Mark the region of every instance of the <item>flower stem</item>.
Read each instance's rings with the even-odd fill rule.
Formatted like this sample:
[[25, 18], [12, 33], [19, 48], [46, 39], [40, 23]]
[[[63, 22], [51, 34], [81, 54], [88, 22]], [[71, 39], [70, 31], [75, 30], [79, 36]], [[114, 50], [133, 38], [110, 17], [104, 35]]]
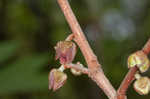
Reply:
[[119, 88], [117, 92], [118, 96], [117, 95], [117, 99], [126, 99], [126, 92], [129, 86], [135, 78], [135, 75], [138, 69], [137, 66], [135, 66], [131, 68], [124, 79]]

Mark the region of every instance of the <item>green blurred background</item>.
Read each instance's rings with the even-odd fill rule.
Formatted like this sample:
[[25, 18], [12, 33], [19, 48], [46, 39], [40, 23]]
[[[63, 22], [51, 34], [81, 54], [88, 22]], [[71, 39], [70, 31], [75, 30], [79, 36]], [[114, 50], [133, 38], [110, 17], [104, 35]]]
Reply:
[[[54, 51], [54, 47], [58, 41], [63, 40], [71, 33], [71, 31], [56, 1], [57, 0], [0, 0], [0, 99], [107, 99], [107, 98], [102, 91], [96, 84], [87, 77], [87, 75], [83, 75], [78, 77], [71, 74], [69, 70], [65, 70], [68, 75], [68, 79], [64, 86], [57, 91], [53, 92], [48, 90], [48, 75], [49, 71], [53, 68], [57, 68], [60, 66], [59, 62], [54, 60], [55, 53]], [[106, 76], [107, 76], [112, 83], [115, 88], [118, 88], [120, 84], [128, 70], [126, 61], [128, 56], [133, 52], [142, 48], [150, 36], [150, 0], [69, 0], [69, 1], [76, 16], [92, 48], [98, 57]], [[127, 93], [129, 99], [134, 99], [132, 98], [141, 99], [150, 99], [150, 95], [142, 96], [138, 95], [133, 89], [132, 84]], [[79, 49], [74, 63], [75, 62], [79, 61], [86, 66], [85, 61]], [[150, 75], [150, 71], [149, 71], [143, 75]]]

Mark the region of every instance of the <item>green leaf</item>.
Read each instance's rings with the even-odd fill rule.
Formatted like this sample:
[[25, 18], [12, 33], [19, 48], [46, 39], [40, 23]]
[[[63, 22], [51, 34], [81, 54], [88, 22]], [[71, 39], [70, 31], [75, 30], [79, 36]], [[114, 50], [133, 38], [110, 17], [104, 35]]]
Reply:
[[0, 63], [8, 59], [16, 53], [14, 52], [16, 52], [19, 45], [17, 42], [12, 41], [8, 41], [6, 42], [1, 42], [0, 45]]
[[20, 92], [28, 92], [46, 89], [48, 89], [48, 74], [46, 73], [41, 73], [40, 71], [42, 67], [42, 66], [46, 65], [46, 64], [49, 60], [49, 56], [47, 55], [31, 55], [33, 56], [29, 56], [23, 57], [19, 59], [15, 62], [14, 63], [9, 65], [7, 68], [0, 72], [0, 94], [6, 94]]

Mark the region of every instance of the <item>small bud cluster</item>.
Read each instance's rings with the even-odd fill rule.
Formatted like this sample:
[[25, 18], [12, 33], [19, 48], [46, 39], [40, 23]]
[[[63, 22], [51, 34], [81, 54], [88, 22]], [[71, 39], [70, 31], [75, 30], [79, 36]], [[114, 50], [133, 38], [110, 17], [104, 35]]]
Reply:
[[132, 54], [128, 57], [128, 68], [133, 68], [131, 67], [137, 66], [139, 69], [141, 73], [142, 71], [142, 73], [147, 71], [149, 68], [150, 63], [148, 58], [146, 54], [142, 51], [138, 51]]
[[[55, 59], [57, 60], [58, 58], [61, 65], [58, 69], [52, 69], [49, 74], [49, 89], [53, 89], [53, 91], [55, 91], [61, 87], [63, 86], [67, 79], [67, 75], [64, 72], [64, 70], [68, 67], [65, 67], [65, 65], [72, 64], [73, 59], [74, 60], [76, 53], [77, 48], [75, 43], [69, 40], [64, 40], [66, 41], [59, 41], [54, 48], [55, 48], [56, 54]], [[71, 68], [71, 72], [75, 75], [80, 75], [82, 74], [81, 71], [77, 70], [73, 68]], [[79, 66], [81, 66], [81, 69], [83, 67], [82, 64], [78, 63], [76, 64]]]
[[[128, 57], [128, 68], [133, 68], [131, 67], [137, 66], [140, 72], [141, 73], [145, 72], [149, 69], [150, 63], [150, 62], [146, 54], [142, 51], [138, 51], [132, 54]], [[145, 95], [149, 93], [150, 91], [150, 79], [147, 77], [146, 76], [142, 77], [139, 73], [139, 71], [135, 76], [136, 80], [133, 85], [134, 88], [136, 92], [140, 94], [141, 95]]]

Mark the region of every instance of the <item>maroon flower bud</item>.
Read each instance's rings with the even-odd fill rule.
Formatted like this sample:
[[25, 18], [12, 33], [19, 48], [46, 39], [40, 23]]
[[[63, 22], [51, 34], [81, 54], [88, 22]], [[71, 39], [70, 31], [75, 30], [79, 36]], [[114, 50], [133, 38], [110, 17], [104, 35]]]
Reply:
[[53, 91], [55, 91], [64, 85], [64, 84], [67, 79], [67, 75], [63, 72], [60, 71], [56, 69], [52, 69], [50, 72], [49, 77], [49, 89], [53, 89]]
[[75, 56], [76, 52], [76, 47], [75, 43], [74, 43], [71, 41], [60, 41], [60, 43], [59, 41], [55, 47], [56, 53], [56, 58], [55, 56], [56, 60], [59, 59], [61, 64], [67, 64], [72, 62]]

